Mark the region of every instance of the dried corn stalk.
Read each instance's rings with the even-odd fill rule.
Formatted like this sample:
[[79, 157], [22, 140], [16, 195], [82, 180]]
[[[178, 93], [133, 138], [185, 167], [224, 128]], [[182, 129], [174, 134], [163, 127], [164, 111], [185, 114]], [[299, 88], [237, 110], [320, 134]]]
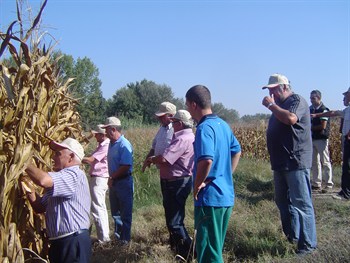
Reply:
[[[17, 15], [20, 28], [19, 37], [12, 33], [12, 28], [16, 22], [12, 23], [6, 33], [0, 33], [1, 38], [0, 57], [7, 48], [16, 66], [5, 65], [4, 61], [0, 63], [0, 210], [0, 262], [22, 262], [31, 255], [21, 248], [27, 248], [46, 258], [47, 254], [47, 242], [44, 229], [45, 225], [43, 216], [34, 213], [28, 201], [24, 196], [22, 187], [19, 182], [28, 161], [34, 161], [38, 167], [49, 170], [51, 166], [51, 152], [48, 146], [50, 140], [62, 140], [68, 136], [73, 137], [80, 141], [85, 140], [82, 131], [79, 114], [74, 110], [76, 102], [69, 94], [68, 87], [72, 79], [63, 82], [58, 73], [57, 60], [53, 60], [52, 55], [53, 47], [47, 51], [40, 47], [40, 41], [31, 36], [39, 21], [43, 9], [46, 4], [46, 0], [42, 6], [30, 29], [24, 34], [22, 26], [20, 10]], [[31, 40], [31, 45], [27, 44]], [[14, 44], [18, 44], [17, 49]]]

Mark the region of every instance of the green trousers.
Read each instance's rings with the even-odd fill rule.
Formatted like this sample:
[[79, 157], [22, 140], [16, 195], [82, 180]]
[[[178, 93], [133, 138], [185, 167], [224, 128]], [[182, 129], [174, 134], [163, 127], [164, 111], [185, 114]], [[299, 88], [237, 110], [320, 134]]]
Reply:
[[213, 263], [219, 263], [223, 262], [223, 258], [222, 253], [228, 224], [232, 211], [232, 207], [195, 207], [195, 219], [196, 239], [196, 247], [197, 259], [199, 263], [204, 263], [208, 262]]

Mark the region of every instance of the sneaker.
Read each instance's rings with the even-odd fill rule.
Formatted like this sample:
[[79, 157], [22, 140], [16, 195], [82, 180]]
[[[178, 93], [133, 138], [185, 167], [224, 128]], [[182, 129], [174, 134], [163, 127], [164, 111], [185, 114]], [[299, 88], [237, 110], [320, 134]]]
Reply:
[[299, 256], [304, 256], [315, 252], [316, 250], [316, 248], [309, 248], [307, 249], [298, 249], [296, 250], [296, 254]]
[[349, 199], [344, 197], [342, 194], [338, 193], [339, 194], [332, 195], [332, 198], [338, 200], [349, 201]]

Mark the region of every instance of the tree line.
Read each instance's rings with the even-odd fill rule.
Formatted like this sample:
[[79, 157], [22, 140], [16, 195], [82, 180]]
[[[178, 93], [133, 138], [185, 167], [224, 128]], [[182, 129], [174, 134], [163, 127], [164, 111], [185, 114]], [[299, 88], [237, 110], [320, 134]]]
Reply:
[[[167, 84], [158, 84], [153, 81], [145, 79], [127, 84], [123, 87], [116, 87], [116, 91], [112, 98], [104, 99], [101, 88], [102, 82], [99, 78], [99, 70], [91, 60], [87, 57], [74, 59], [72, 55], [65, 54], [60, 51], [56, 51], [53, 56], [53, 60], [59, 58], [58, 63], [59, 67], [58, 72], [63, 81], [73, 77], [75, 79], [70, 86], [70, 94], [78, 101], [77, 110], [81, 117], [82, 125], [85, 130], [93, 128], [96, 124], [103, 123], [107, 116], [116, 116], [121, 119], [136, 122], [140, 125], [149, 125], [156, 124], [157, 120], [153, 114], [157, 111], [160, 103], [164, 101], [169, 101], [176, 105], [178, 109], [186, 109], [184, 98], [175, 97], [173, 90]], [[270, 116], [266, 114], [246, 115], [240, 118], [238, 111], [226, 108], [221, 102], [212, 104], [212, 111], [229, 123], [246, 122], [254, 122], [262, 119], [266, 119]], [[11, 59], [4, 59], [2, 63], [12, 64]]]

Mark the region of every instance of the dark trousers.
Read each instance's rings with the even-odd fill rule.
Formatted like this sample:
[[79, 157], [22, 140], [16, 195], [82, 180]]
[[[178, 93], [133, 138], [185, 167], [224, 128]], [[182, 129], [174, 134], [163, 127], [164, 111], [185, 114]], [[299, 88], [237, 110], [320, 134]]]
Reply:
[[350, 140], [346, 139], [344, 141], [343, 158], [342, 171], [341, 184], [341, 188], [342, 190], [340, 194], [345, 198], [350, 199]]
[[56, 240], [50, 241], [50, 245], [49, 254], [50, 263], [89, 263], [91, 260], [91, 253], [92, 255], [91, 246], [91, 241], [88, 229], [80, 234], [73, 234], [69, 236]]
[[161, 180], [161, 187], [163, 198], [163, 204], [165, 212], [166, 223], [168, 230], [170, 234], [170, 244], [176, 251], [176, 252], [183, 256], [187, 256], [188, 251], [191, 245], [191, 240], [186, 229], [184, 225], [185, 211], [186, 200], [188, 196], [191, 192], [192, 186], [192, 177], [184, 177], [184, 178], [172, 181], [166, 180]]

